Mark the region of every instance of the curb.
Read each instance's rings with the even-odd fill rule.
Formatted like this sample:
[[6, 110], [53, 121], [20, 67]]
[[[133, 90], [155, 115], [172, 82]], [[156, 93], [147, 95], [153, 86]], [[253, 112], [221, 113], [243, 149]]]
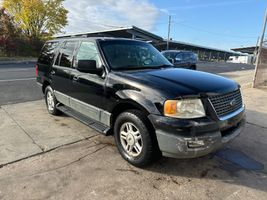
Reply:
[[1, 61], [0, 59], [0, 65], [4, 65], [17, 64], [25, 64], [36, 63], [37, 61], [37, 59], [32, 59], [34, 60], [27, 60], [13, 61], [15, 60], [11, 61]]

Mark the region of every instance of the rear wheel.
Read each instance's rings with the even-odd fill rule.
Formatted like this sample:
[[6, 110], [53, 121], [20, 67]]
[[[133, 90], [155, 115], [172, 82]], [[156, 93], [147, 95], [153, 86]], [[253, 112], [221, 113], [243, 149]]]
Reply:
[[52, 88], [50, 87], [52, 86], [47, 86], [45, 90], [45, 99], [47, 107], [48, 112], [53, 115], [59, 115], [60, 113], [60, 111], [56, 109], [56, 106], [58, 103], [55, 96]]
[[151, 163], [155, 157], [157, 146], [153, 134], [152, 135], [153, 130], [149, 128], [149, 125], [146, 118], [142, 112], [138, 110], [130, 110], [125, 112], [124, 112], [117, 117], [114, 127], [115, 140], [119, 151], [123, 158], [133, 165], [139, 167], [143, 167]]

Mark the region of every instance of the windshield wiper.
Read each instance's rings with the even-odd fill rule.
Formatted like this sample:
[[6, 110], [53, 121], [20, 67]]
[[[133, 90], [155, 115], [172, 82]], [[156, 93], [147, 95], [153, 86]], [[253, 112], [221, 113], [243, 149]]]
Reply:
[[173, 65], [163, 64], [165, 65], [154, 66], [158, 68], [162, 68], [175, 67]]
[[161, 67], [156, 66], [133, 66], [135, 67], [131, 66], [124, 66], [119, 68], [113, 69], [115, 70], [135, 70], [150, 69], [157, 69]]

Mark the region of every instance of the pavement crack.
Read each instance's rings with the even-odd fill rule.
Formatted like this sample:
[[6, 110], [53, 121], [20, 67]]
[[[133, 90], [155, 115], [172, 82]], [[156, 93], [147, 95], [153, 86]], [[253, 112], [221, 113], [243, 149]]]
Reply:
[[[84, 141], [88, 140], [94, 137], [98, 136], [98, 134], [92, 136], [76, 141], [72, 142], [58, 146], [45, 151], [40, 152], [26, 157], [10, 162], [2, 164], [0, 164], [0, 169], [4, 167], [5, 166], [13, 164], [27, 159], [37, 156], [42, 155], [46, 153], [48, 153], [63, 147], [78, 143]], [[96, 146], [95, 144], [94, 146]]]
[[117, 170], [115, 171], [126, 172], [131, 172], [137, 175], [138, 175], [141, 173], [136, 170], [132, 169], [124, 169], [118, 168], [114, 170]]
[[31, 139], [32, 143], [36, 145], [42, 152], [44, 152], [44, 148], [39, 144], [36, 142], [35, 141], [27, 131], [14, 119], [12, 115], [10, 115], [10, 113], [3, 107], [1, 107], [3, 110], [18, 127]]
[[250, 125], [252, 125], [265, 129], [267, 129], [267, 127], [263, 126], [250, 122], [247, 121], [246, 123]]
[[[82, 156], [75, 160], [60, 166], [44, 171], [34, 174], [33, 174], [29, 176], [39, 175], [44, 173], [48, 173], [49, 172], [58, 170], [69, 166], [79, 162], [87, 157], [92, 155], [103, 149], [107, 147], [109, 145], [105, 145], [93, 151]], [[90, 146], [93, 147], [98, 145], [92, 145], [94, 146]]]

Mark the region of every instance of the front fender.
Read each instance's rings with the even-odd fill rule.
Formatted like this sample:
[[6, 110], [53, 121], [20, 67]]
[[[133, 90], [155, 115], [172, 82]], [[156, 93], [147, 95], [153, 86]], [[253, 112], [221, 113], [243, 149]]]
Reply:
[[117, 103], [124, 103], [129, 102], [140, 106], [148, 112], [148, 113], [153, 114], [159, 115], [161, 114], [159, 110], [156, 105], [155, 101], [152, 101], [146, 98], [145, 94], [143, 94], [139, 91], [126, 89], [127, 90], [121, 90], [116, 92], [116, 94], [119, 98], [121, 100]]

